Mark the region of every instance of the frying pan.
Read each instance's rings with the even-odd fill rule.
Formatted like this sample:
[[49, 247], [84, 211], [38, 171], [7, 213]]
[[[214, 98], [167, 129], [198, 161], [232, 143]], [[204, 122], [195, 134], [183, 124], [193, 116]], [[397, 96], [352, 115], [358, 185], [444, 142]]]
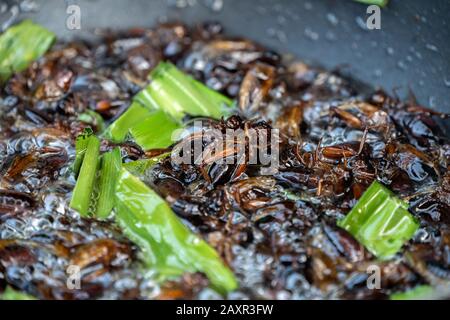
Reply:
[[[368, 30], [364, 25], [368, 16], [366, 12], [367, 6], [350, 0], [125, 0], [33, 0], [39, 8], [32, 12], [19, 12], [17, 19], [29, 18], [45, 26], [64, 39], [83, 38], [92, 38], [96, 28], [124, 29], [137, 26], [148, 27], [165, 20], [177, 20], [192, 24], [207, 20], [220, 21], [229, 35], [245, 36], [282, 53], [290, 53], [307, 62], [330, 69], [337, 69], [371, 88], [381, 87], [390, 93], [394, 92], [405, 99], [411, 89], [419, 103], [437, 111], [450, 113], [450, 0], [444, 0], [391, 0], [387, 8], [381, 10], [381, 30]], [[69, 5], [79, 5], [81, 12], [81, 30], [69, 30], [65, 24], [69, 14], [65, 11]], [[9, 10], [22, 0], [0, 0], [0, 21], [8, 19]], [[450, 136], [450, 123], [446, 120], [446, 135]], [[214, 10], [214, 1], [217, 6]]]
[[[381, 30], [369, 30], [364, 27], [367, 18], [366, 5], [349, 0], [126, 0], [35, 0], [38, 10], [19, 14], [18, 19], [30, 18], [52, 30], [62, 39], [93, 37], [95, 28], [121, 29], [139, 26], [151, 26], [162, 20], [179, 20], [192, 24], [206, 20], [213, 20], [221, 22], [228, 34], [245, 36], [280, 52], [293, 54], [304, 61], [332, 69], [338, 68], [345, 74], [372, 87], [381, 87], [391, 93], [395, 91], [399, 96], [405, 98], [411, 88], [419, 103], [438, 111], [450, 113], [450, 0], [425, 1], [421, 0], [391, 0], [387, 8], [381, 10]], [[74, 4], [79, 6], [81, 11], [81, 30], [70, 30], [66, 27], [67, 7]], [[0, 3], [16, 3], [20, 0], [2, 0]], [[450, 127], [447, 121], [447, 132]]]

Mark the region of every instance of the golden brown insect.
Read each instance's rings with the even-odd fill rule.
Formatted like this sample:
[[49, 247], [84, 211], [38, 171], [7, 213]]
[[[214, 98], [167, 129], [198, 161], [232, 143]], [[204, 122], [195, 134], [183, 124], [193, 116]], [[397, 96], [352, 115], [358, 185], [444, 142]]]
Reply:
[[100, 239], [77, 247], [73, 252], [70, 258], [69, 264], [79, 266], [81, 269], [93, 264], [101, 264], [107, 267], [113, 265], [121, 260], [130, 256], [131, 255], [131, 251], [130, 247], [111, 239]]
[[369, 127], [373, 129], [378, 128], [385, 128], [388, 123], [388, 118], [386, 112], [375, 106], [366, 102], [356, 101], [343, 104], [338, 107], [330, 109], [331, 114], [337, 116], [349, 126], [349, 127], [362, 130]]
[[249, 70], [243, 80], [239, 94], [239, 105], [240, 109], [247, 113], [255, 112], [263, 101], [269, 91], [272, 87], [274, 83], [275, 72], [275, 68], [269, 65], [257, 63], [253, 68]]
[[304, 106], [301, 104], [298, 104], [285, 108], [282, 113], [277, 120], [275, 126], [280, 129], [281, 133], [282, 133], [291, 138], [296, 140], [300, 139], [300, 128], [303, 117], [303, 110]]

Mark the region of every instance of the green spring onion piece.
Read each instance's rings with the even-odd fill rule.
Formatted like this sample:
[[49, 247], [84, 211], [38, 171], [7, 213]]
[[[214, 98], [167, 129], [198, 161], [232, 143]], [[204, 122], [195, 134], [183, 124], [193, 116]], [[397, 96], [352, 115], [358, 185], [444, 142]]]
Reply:
[[159, 108], [170, 114], [175, 120], [180, 120], [187, 114], [194, 116], [205, 116], [215, 118], [221, 118], [224, 114], [224, 106], [231, 106], [232, 100], [211, 89], [182, 72], [170, 63], [161, 62], [152, 72], [150, 76], [152, 82], [134, 98], [144, 105], [150, 105], [154, 108]]
[[231, 115], [233, 111], [235, 111], [236, 107], [234, 101], [218, 92], [208, 87], [202, 83], [190, 77], [189, 78], [193, 84], [198, 90], [204, 93], [212, 103], [218, 110], [220, 113], [219, 119], [222, 116], [226, 117]]
[[180, 125], [176, 122], [168, 115], [164, 111], [158, 110], [153, 113], [144, 120], [130, 129], [130, 133], [134, 140], [143, 150], [160, 149], [166, 148], [173, 144], [172, 135], [174, 131], [180, 128]]
[[92, 135], [88, 139], [87, 149], [82, 163], [77, 182], [74, 189], [70, 205], [71, 208], [78, 211], [83, 216], [88, 216], [89, 210], [90, 202], [96, 176], [99, 160], [100, 141], [96, 136]]
[[351, 234], [372, 253], [380, 259], [389, 259], [399, 251], [405, 242], [412, 238], [419, 226], [416, 220], [407, 210], [408, 204], [398, 198], [388, 189], [375, 180], [359, 200], [355, 206], [345, 218], [338, 222], [338, 226], [346, 230]]
[[132, 174], [139, 177], [140, 176], [145, 175], [148, 169], [152, 168], [155, 164], [159, 163], [162, 159], [164, 159], [169, 156], [170, 156], [171, 152], [168, 152], [161, 155], [152, 158], [133, 161], [123, 164], [123, 168], [124, 168]]
[[88, 124], [97, 129], [97, 132], [102, 132], [105, 128], [105, 124], [103, 119], [101, 115], [98, 113], [92, 110], [86, 110], [86, 111], [78, 116], [78, 120], [87, 124]]
[[391, 300], [421, 300], [429, 298], [434, 291], [434, 290], [431, 286], [425, 285], [421, 285], [405, 292], [402, 292], [391, 294], [389, 298]]
[[[164, 119], [165, 123], [170, 127], [174, 128], [176, 123], [180, 123], [183, 117], [187, 114], [194, 116], [204, 116], [216, 118], [230, 115], [233, 109], [233, 101], [219, 93], [213, 90], [177, 69], [173, 64], [169, 63], [161, 62], [153, 71], [150, 76], [151, 82], [148, 86], [139, 92], [133, 99], [133, 103], [126, 112], [113, 123], [109, 127], [105, 133], [105, 137], [117, 143], [123, 142], [127, 135], [130, 129], [134, 128], [135, 134], [146, 132], [146, 136], [151, 136], [151, 133], [142, 122], [151, 116], [154, 111], [160, 110], [171, 116]], [[143, 138], [144, 149], [156, 148], [153, 145], [155, 141], [147, 144], [146, 138]], [[166, 143], [161, 143], [164, 147], [168, 146], [167, 134], [165, 138]], [[159, 131], [153, 131], [153, 136], [159, 135]], [[147, 121], [152, 125], [152, 120]]]
[[115, 148], [115, 149], [111, 151], [106, 153], [102, 156], [100, 173], [99, 188], [99, 195], [95, 213], [96, 218], [105, 219], [109, 216], [112, 211], [114, 204], [114, 199], [115, 189], [117, 181], [118, 176], [120, 172], [122, 161], [120, 150], [119, 148]]
[[36, 300], [34, 297], [25, 293], [15, 290], [9, 286], [7, 286], [3, 293], [0, 294], [0, 300]]
[[54, 42], [56, 38], [55, 34], [41, 26], [33, 23], [31, 20], [24, 20], [24, 21], [6, 30], [0, 37], [0, 82], [6, 82], [13, 73], [22, 71], [28, 67], [30, 63], [42, 56], [51, 46]]
[[75, 160], [73, 166], [73, 171], [75, 175], [75, 178], [77, 178], [83, 161], [87, 146], [89, 141], [89, 137], [93, 135], [93, 132], [91, 128], [87, 128], [76, 138], [75, 149], [76, 153]]
[[389, 1], [390, 0], [354, 0], [354, 1], [369, 5], [377, 5], [381, 7], [383, 7], [387, 5]]
[[186, 272], [205, 272], [214, 287], [223, 292], [228, 292], [237, 289], [237, 283], [233, 274], [224, 264], [214, 249], [191, 232], [178, 218], [164, 200], [137, 178], [124, 169], [122, 169], [116, 188], [116, 219], [126, 235], [142, 249], [145, 262], [148, 266], [156, 269], [163, 278], [178, 276]]
[[152, 111], [137, 102], [133, 102], [127, 110], [115, 121], [108, 127], [105, 133], [105, 137], [109, 139], [114, 142], [118, 143], [123, 142], [128, 134], [131, 127], [145, 120], [148, 116], [152, 114]]

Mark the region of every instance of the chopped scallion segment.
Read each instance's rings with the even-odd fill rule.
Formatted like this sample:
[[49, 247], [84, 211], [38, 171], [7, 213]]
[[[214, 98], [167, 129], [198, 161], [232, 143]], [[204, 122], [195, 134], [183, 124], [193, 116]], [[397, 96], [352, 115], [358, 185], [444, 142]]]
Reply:
[[408, 211], [408, 204], [398, 198], [388, 189], [375, 180], [359, 200], [355, 206], [345, 218], [338, 222], [339, 226], [347, 231], [351, 234], [372, 253], [380, 259], [388, 259], [397, 253], [406, 241], [410, 240], [419, 226], [414, 217]]
[[136, 143], [144, 150], [159, 149], [163, 149], [168, 147], [174, 143], [172, 136], [175, 130], [179, 129], [180, 125], [164, 112], [159, 110], [148, 116], [145, 120], [134, 126], [130, 130], [131, 135]]
[[104, 130], [105, 126], [104, 120], [100, 114], [92, 110], [86, 110], [86, 111], [78, 116], [78, 120], [85, 123], [90, 125], [95, 128], [96, 128], [97, 132], [101, 132]]
[[114, 204], [114, 199], [115, 189], [117, 181], [118, 176], [120, 172], [122, 161], [120, 150], [119, 148], [115, 148], [115, 149], [111, 151], [106, 153], [102, 156], [100, 173], [99, 184], [98, 191], [99, 189], [99, 195], [97, 203], [95, 216], [98, 218], [104, 219], [108, 217], [112, 211]]
[[231, 115], [235, 108], [234, 101], [220, 93], [208, 87], [202, 83], [192, 78], [190, 79], [194, 86], [206, 96], [216, 108], [220, 114], [218, 118], [222, 116], [226, 117]]
[[148, 159], [137, 160], [123, 164], [123, 167], [132, 174], [136, 176], [140, 176], [145, 175], [146, 171], [152, 167], [156, 164], [161, 160], [169, 156], [170, 152]]
[[434, 290], [431, 286], [425, 285], [421, 285], [405, 292], [403, 292], [395, 293], [389, 296], [390, 300], [418, 300], [429, 299], [431, 294], [435, 291]]
[[[233, 102], [232, 100], [213, 90], [177, 69], [173, 64], [161, 62], [150, 75], [151, 83], [137, 94], [128, 110], [113, 123], [109, 127], [105, 133], [105, 137], [117, 143], [123, 142], [130, 130], [139, 145], [145, 149], [164, 148], [172, 144], [169, 131], [180, 127], [181, 120], [185, 115], [202, 116], [217, 118], [231, 114]], [[153, 119], [160, 118], [161, 122], [156, 127]], [[160, 131], [163, 127], [165, 131]]]
[[78, 177], [79, 171], [81, 167], [84, 157], [89, 140], [89, 137], [93, 135], [93, 132], [91, 128], [86, 128], [76, 139], [75, 145], [75, 149], [76, 153], [75, 160], [73, 166], [73, 170], [76, 178]]
[[22, 292], [15, 290], [9, 286], [7, 286], [4, 292], [0, 294], [0, 300], [34, 300], [36, 299], [32, 296]]
[[90, 203], [99, 161], [100, 140], [92, 134], [88, 139], [86, 151], [84, 157], [75, 187], [73, 193], [70, 205], [71, 208], [78, 211], [83, 216], [87, 216], [89, 212]]
[[225, 266], [215, 250], [189, 230], [177, 217], [165, 201], [136, 177], [129, 173], [126, 169], [122, 169], [116, 188], [116, 218], [118, 223], [129, 238], [140, 246], [143, 252], [146, 264], [154, 268], [165, 278], [178, 276], [186, 272], [205, 272], [214, 287], [223, 292], [228, 292], [237, 288], [237, 282], [231, 271]]
[[0, 37], [0, 82], [6, 82], [13, 73], [22, 71], [28, 67], [30, 63], [43, 55], [51, 46], [54, 42], [56, 38], [55, 34], [41, 26], [33, 23], [31, 20], [24, 20], [24, 21], [6, 30]]
[[219, 118], [225, 115], [229, 108], [233, 104], [232, 100], [209, 88], [178, 69], [174, 65], [170, 63], [161, 62], [153, 71], [150, 76], [152, 82], [134, 98], [144, 105], [163, 110], [171, 115], [175, 120], [180, 120], [187, 114], [194, 116], [205, 116], [215, 118]]
[[110, 125], [105, 133], [106, 138], [110, 139], [114, 142], [119, 143], [124, 141], [129, 132], [130, 128], [141, 122], [153, 113], [150, 109], [143, 106], [137, 102], [133, 102], [127, 110], [115, 121]]
[[390, 0], [354, 0], [354, 1], [369, 5], [377, 5], [381, 7], [383, 7], [387, 5], [389, 1]]

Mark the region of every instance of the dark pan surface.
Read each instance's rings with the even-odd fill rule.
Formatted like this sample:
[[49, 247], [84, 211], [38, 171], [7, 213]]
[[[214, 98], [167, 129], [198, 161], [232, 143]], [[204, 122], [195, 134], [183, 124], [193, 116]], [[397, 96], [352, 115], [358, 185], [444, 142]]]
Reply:
[[[19, 19], [29, 17], [37, 22], [45, 25], [59, 34], [60, 38], [71, 39], [81, 37], [90, 37], [95, 35], [95, 28], [105, 28], [124, 29], [135, 26], [150, 26], [159, 21], [174, 20], [182, 20], [190, 24], [207, 20], [220, 20], [229, 33], [254, 39], [278, 51], [294, 54], [310, 63], [323, 66], [329, 69], [338, 69], [355, 78], [357, 82], [369, 84], [370, 89], [379, 85], [392, 92], [395, 87], [401, 87], [404, 94], [409, 88], [417, 94], [421, 104], [443, 111], [449, 111], [447, 98], [448, 94], [448, 63], [446, 59], [448, 52], [448, 46], [445, 42], [448, 31], [446, 28], [438, 27], [436, 17], [442, 16], [442, 11], [448, 4], [433, 2], [437, 7], [428, 6], [424, 13], [419, 9], [419, 2], [409, 2], [408, 6], [397, 7], [400, 0], [392, 0], [391, 8], [383, 10], [382, 31], [369, 31], [364, 29], [365, 6], [354, 3], [349, 0], [332, 1], [328, 0], [294, 1], [289, 2], [285, 1], [225, 1], [224, 8], [216, 12], [204, 6], [204, 0], [196, 0], [197, 4], [192, 4], [182, 9], [167, 5], [167, 1], [93, 1], [51, 1], [40, 1], [40, 9], [34, 13], [22, 14]], [[343, 214], [356, 202], [357, 194], [361, 193], [363, 185], [357, 180], [367, 177], [375, 177], [381, 180], [392, 179], [391, 185], [408, 197], [414, 205], [414, 212], [418, 214], [429, 214], [433, 224], [433, 230], [444, 228], [446, 215], [439, 213], [440, 207], [434, 206], [434, 198], [437, 206], [442, 202], [443, 214], [447, 207], [444, 200], [448, 198], [446, 181], [441, 178], [446, 172], [445, 166], [438, 167], [449, 148], [445, 147], [440, 148], [438, 152], [434, 152], [434, 143], [440, 139], [429, 141], [425, 138], [427, 131], [421, 131], [421, 124], [427, 129], [426, 122], [414, 122], [416, 114], [410, 115], [399, 106], [399, 110], [392, 110], [392, 118], [396, 125], [386, 129], [391, 135], [383, 134], [373, 142], [371, 137], [366, 141], [367, 135], [371, 133], [364, 130], [364, 135], [360, 138], [363, 143], [356, 145], [351, 149], [352, 144], [342, 144], [341, 141], [353, 142], [359, 140], [354, 134], [362, 134], [360, 129], [363, 123], [345, 127], [339, 122], [327, 121], [333, 117], [329, 115], [316, 121], [324, 105], [320, 103], [316, 105], [305, 107], [301, 104], [294, 107], [301, 111], [305, 109], [310, 111], [302, 113], [304, 123], [312, 129], [305, 130], [306, 135], [301, 137], [306, 141], [319, 141], [311, 144], [307, 143], [304, 148], [297, 144], [289, 144], [283, 155], [283, 171], [269, 178], [266, 183], [261, 182], [261, 191], [252, 192], [250, 200], [258, 200], [250, 202], [246, 191], [230, 189], [230, 194], [237, 199], [238, 205], [242, 202], [256, 203], [274, 199], [278, 202], [277, 195], [284, 190], [273, 187], [279, 182], [281, 187], [290, 188], [290, 184], [297, 184], [292, 188], [302, 196], [297, 197], [302, 210], [297, 212], [297, 200], [288, 199], [287, 194], [282, 194], [282, 200], [290, 200], [274, 209], [283, 211], [282, 223], [277, 223], [272, 234], [280, 235], [281, 243], [274, 247], [271, 233], [267, 238], [269, 245], [264, 251], [271, 252], [275, 258], [273, 265], [283, 267], [264, 270], [258, 268], [261, 263], [256, 258], [246, 264], [246, 259], [235, 259], [232, 265], [245, 267], [243, 275], [247, 276], [245, 269], [251, 271], [247, 274], [252, 275], [255, 269], [260, 282], [266, 279], [264, 274], [270, 274], [277, 276], [282, 273], [289, 272], [291, 262], [301, 266], [300, 270], [305, 274], [305, 283], [309, 282], [308, 278], [317, 276], [317, 281], [312, 281], [319, 284], [328, 282], [327, 277], [323, 278], [320, 273], [326, 275], [331, 270], [337, 270], [335, 280], [346, 285], [353, 286], [348, 280], [344, 282], [339, 269], [340, 259], [332, 259], [331, 256], [338, 257], [336, 239], [342, 239], [343, 243], [351, 243], [351, 238], [326, 227], [329, 223], [333, 228], [338, 217]], [[202, 236], [212, 233], [209, 226], [215, 220], [210, 220], [214, 213], [222, 208], [223, 199], [228, 200], [228, 189], [224, 192], [212, 193], [211, 188], [216, 182], [221, 187], [227, 183], [235, 183], [232, 175], [228, 175], [229, 166], [212, 171], [218, 179], [208, 184], [207, 177], [197, 174], [201, 181], [192, 183], [191, 177], [182, 180], [181, 176], [185, 177], [187, 172], [197, 172], [195, 167], [190, 168], [182, 167], [174, 168], [168, 159], [153, 169], [151, 176], [164, 177], [160, 179], [151, 180], [156, 192], [172, 196], [170, 188], [176, 194], [172, 198], [186, 200], [174, 208], [178, 209], [177, 214], [198, 224]], [[39, 149], [27, 148], [27, 144], [20, 144], [22, 136], [14, 135], [1, 142], [7, 147], [14, 145], [14, 158], [7, 165], [7, 178], [15, 179], [18, 175], [11, 168], [16, 165], [16, 159], [23, 159], [22, 153], [31, 154], [32, 165], [36, 162], [37, 171], [31, 170], [26, 174], [25, 179], [39, 182], [34, 189], [37, 195], [32, 197], [24, 197], [19, 204], [28, 209], [32, 209], [33, 213], [49, 211], [59, 216], [60, 211], [54, 210], [53, 203], [67, 207], [70, 188], [74, 185], [72, 180], [63, 188], [57, 189], [45, 179], [35, 179], [34, 173], [39, 172], [43, 178], [52, 167], [51, 160], [55, 162], [55, 178], [60, 170], [59, 163], [64, 163], [65, 167], [60, 172], [68, 172], [72, 157], [67, 151], [73, 152], [72, 148], [60, 148], [60, 155], [41, 158], [50, 158], [49, 162], [33, 160], [42, 156], [36, 150], [42, 150], [44, 156], [48, 153], [54, 153], [54, 149], [44, 147]], [[46, 112], [42, 117], [42, 121], [36, 121], [44, 134], [46, 134], [46, 122], [51, 123], [51, 113], [55, 110], [61, 111], [61, 107], [68, 110], [69, 117], [63, 117], [64, 125], [76, 124], [80, 121], [73, 121], [79, 113], [74, 105], [85, 107], [97, 106], [96, 101], [91, 104], [88, 100], [80, 100], [81, 104], [74, 97], [74, 101], [68, 106], [74, 109], [66, 108], [67, 104], [56, 104], [51, 98], [48, 105], [43, 106]], [[418, 256], [418, 262], [424, 261], [425, 270], [431, 269], [439, 277], [446, 277], [445, 269], [441, 269], [436, 261], [428, 259], [428, 252], [441, 259], [447, 247], [439, 244], [439, 253], [432, 252], [432, 247], [422, 247], [423, 256]], [[66, 28], [66, 6], [76, 3], [81, 7], [82, 21], [81, 30], [72, 31]], [[133, 68], [128, 62], [121, 63], [122, 59], [110, 59], [110, 55], [106, 54], [103, 60], [99, 59], [99, 66], [105, 67], [105, 74], [116, 74], [112, 69], [125, 68]], [[326, 205], [322, 207], [315, 206], [316, 202], [307, 198], [308, 194], [302, 191], [306, 188], [315, 199], [321, 196], [325, 186], [332, 186], [335, 180], [341, 189], [328, 189], [329, 200], [325, 200]], [[28, 105], [24, 99], [25, 103], [10, 111], [6, 120], [2, 120], [2, 128], [16, 128], [15, 122], [20, 123], [14, 115], [22, 110], [28, 110]], [[36, 88], [33, 82], [41, 88], [45, 89], [47, 85], [40, 87], [41, 77], [35, 77], [32, 73], [26, 73], [19, 81], [23, 86], [15, 86], [15, 89], [25, 87]], [[234, 229], [229, 229], [233, 232], [220, 233], [225, 229], [222, 224], [216, 223], [211, 229], [222, 236], [215, 238], [216, 243], [234, 238]], [[347, 154], [356, 155], [362, 159], [369, 157], [375, 153], [378, 160], [373, 164], [367, 165], [364, 161], [348, 166]], [[354, 260], [360, 262], [366, 260], [362, 247], [353, 241], [349, 246], [348, 257], [360, 255]], [[408, 266], [404, 271], [394, 268], [395, 277], [418, 280], [422, 283], [421, 277], [416, 279], [415, 274], [416, 270]], [[415, 133], [423, 135], [425, 143], [428, 147], [425, 151], [413, 153]], [[330, 248], [330, 260], [337, 260], [331, 265], [327, 266], [326, 260], [322, 256], [321, 249], [325, 248], [321, 243], [324, 238], [329, 238]], [[348, 199], [341, 195], [346, 186], [346, 179], [350, 174], [357, 179], [355, 189], [348, 189], [352, 197]], [[244, 239], [235, 242], [245, 244], [245, 248], [259, 244], [254, 239], [253, 235], [245, 230]], [[279, 259], [284, 252], [292, 249], [285, 246], [285, 238], [289, 245], [301, 242], [299, 246], [295, 248], [295, 256]], [[90, 81], [84, 81], [76, 72], [77, 76], [73, 87], [90, 89]], [[264, 218], [273, 211], [274, 206], [269, 206], [270, 211], [260, 210], [254, 221], [264, 223]], [[247, 122], [243, 123], [236, 117], [229, 125], [221, 124], [223, 130], [228, 126], [248, 128]], [[47, 205], [47, 200], [53, 202], [42, 210], [33, 210], [41, 204], [35, 206], [33, 198], [40, 199]], [[238, 253], [239, 257], [245, 258], [257, 251], [252, 248]], [[189, 196], [193, 192], [191, 186], [199, 189], [190, 202], [179, 196]], [[328, 152], [330, 156], [330, 162], [323, 165], [319, 157]], [[290, 164], [302, 161], [304, 172], [299, 172]], [[292, 117], [292, 122], [286, 122], [286, 128], [290, 128], [299, 123], [299, 118]], [[81, 59], [76, 70], [89, 66], [89, 60]], [[61, 63], [61, 70], [70, 69], [70, 64], [78, 59]], [[411, 144], [391, 143], [391, 139], [397, 137]], [[101, 226], [96, 221], [85, 223], [86, 228]], [[31, 132], [33, 125], [26, 130], [32, 138], [34, 133], [39, 137], [40, 130]], [[195, 201], [199, 202], [199, 198], [208, 200], [206, 207], [201, 207]], [[316, 90], [316, 94], [318, 98], [326, 97], [326, 91]], [[414, 181], [418, 188], [413, 188], [406, 190], [408, 186], [406, 182]], [[293, 212], [306, 219], [297, 223], [297, 219], [293, 219]], [[18, 91], [13, 95], [28, 97], [27, 91]], [[126, 95], [122, 101], [123, 109], [128, 105], [127, 98], [132, 95]], [[380, 114], [380, 124], [387, 123], [388, 118]], [[89, 229], [86, 235], [97, 235], [97, 229]], [[39, 91], [30, 91], [31, 97], [39, 97]], [[419, 195], [424, 197], [424, 202], [415, 199], [417, 190]], [[321, 263], [327, 268], [322, 270], [317, 274], [313, 271], [320, 268]], [[61, 179], [56, 180], [55, 187], [59, 182], [67, 183], [61, 173]], [[76, 228], [75, 224], [65, 223], [68, 229]], [[29, 218], [33, 221], [41, 216], [31, 214]], [[294, 288], [303, 283], [289, 281]], [[66, 140], [67, 146], [73, 142], [73, 136]], [[124, 247], [123, 251], [131, 257], [131, 251]], [[61, 131], [56, 131], [54, 135], [64, 137]], [[337, 162], [332, 157], [339, 159], [336, 167], [329, 164]], [[306, 154], [311, 161], [303, 159], [302, 153]], [[300, 137], [301, 127], [297, 127], [298, 133], [295, 137]], [[348, 149], [338, 149], [338, 145], [350, 147]], [[431, 232], [426, 231], [425, 236], [434, 237]], [[100, 236], [111, 235], [99, 230]], [[43, 237], [38, 239], [37, 243], [43, 239], [49, 242], [48, 237]], [[134, 269], [129, 273], [135, 276], [139, 276]], [[395, 260], [392, 265], [400, 265], [400, 260]], [[257, 288], [250, 281], [248, 288]], [[338, 209], [331, 208], [330, 203], [336, 204]], [[260, 193], [264, 195], [263, 201], [258, 199]], [[349, 274], [354, 282], [354, 274], [351, 270]], [[12, 193], [4, 193], [5, 200]], [[201, 226], [207, 226], [207, 231], [203, 232]], [[61, 91], [60, 97], [66, 98], [65, 93]], [[91, 90], [85, 96], [91, 99]], [[403, 175], [399, 173], [395, 168], [402, 169]], [[195, 216], [194, 209], [202, 213]], [[47, 113], [50, 114], [48, 122], [45, 118]], [[46, 251], [42, 249], [42, 256], [47, 255]], [[0, 9], [4, 7], [4, 2], [0, 2]], [[64, 73], [56, 73], [55, 79]], [[62, 270], [56, 269], [57, 273], [63, 274]], [[16, 0], [11, 0], [7, 2], [15, 4]], [[270, 104], [277, 108], [281, 104]], [[387, 150], [381, 154], [376, 150]], [[47, 195], [58, 197], [47, 199]], [[429, 275], [424, 276], [427, 284]], [[53, 61], [47, 59], [50, 67]], [[309, 284], [306, 290], [312, 292]], [[312, 151], [314, 147], [317, 152], [313, 155]], [[427, 153], [432, 154], [434, 158], [428, 157]], [[425, 183], [427, 178], [434, 181]], [[259, 211], [259, 207], [249, 207]], [[76, 135], [70, 127], [72, 136]], [[257, 183], [249, 182], [259, 188]], [[443, 236], [439, 241], [448, 239]], [[84, 51], [79, 50], [80, 54], [84, 55]], [[94, 97], [97, 90], [92, 90]], [[120, 110], [116, 107], [115, 115]], [[28, 235], [20, 238], [29, 239]], [[31, 271], [40, 269], [32, 267]], [[80, 233], [85, 231], [81, 226]], [[272, 279], [266, 282], [273, 284]], [[94, 55], [86, 55], [94, 59]], [[145, 71], [141, 79], [146, 77]], [[446, 25], [443, 19], [440, 23]], [[269, 220], [269, 225], [275, 225]], [[290, 238], [291, 230], [294, 236]], [[99, 56], [103, 57], [100, 49]], [[201, 222], [196, 221], [200, 216]], [[411, 140], [407, 134], [411, 133]], [[365, 150], [365, 143], [369, 144]], [[421, 191], [427, 189], [423, 195]], [[105, 88], [101, 91], [110, 91]], [[246, 106], [248, 102], [241, 103]], [[318, 163], [315, 168], [314, 161]], [[231, 174], [238, 171], [234, 169]], [[324, 136], [326, 141], [321, 141]], [[391, 281], [396, 284], [396, 279]], [[165, 179], [166, 176], [173, 179]], [[249, 175], [253, 177], [250, 170]], [[283, 262], [287, 264], [286, 269]], [[361, 269], [364, 275], [365, 270]], [[108, 145], [104, 148], [113, 146]], [[318, 243], [316, 248], [316, 239]]]
[[[400, 95], [406, 96], [409, 87], [417, 97], [420, 103], [440, 111], [450, 112], [450, 23], [448, 19], [450, 15], [450, 1], [446, 0], [425, 1], [421, 0], [391, 0], [387, 9], [383, 9], [381, 30], [365, 31], [361, 24], [367, 17], [366, 6], [351, 1], [321, 0], [309, 1], [299, 0], [223, 0], [223, 8], [217, 12], [204, 4], [214, 0], [184, 0], [177, 3], [192, 3], [184, 8], [177, 8], [175, 0], [90, 0], [68, 1], [54, 0], [38, 1], [40, 10], [22, 15], [47, 26], [61, 36], [70, 37], [91, 36], [93, 29], [98, 27], [123, 28], [134, 26], [150, 26], [162, 19], [177, 19], [191, 23], [207, 20], [216, 20], [222, 22], [228, 33], [249, 37], [282, 52], [291, 53], [301, 58], [328, 68], [341, 68], [355, 78], [373, 86], [381, 86], [391, 92], [396, 88], [400, 89]], [[71, 4], [78, 4], [81, 9], [81, 30], [68, 30], [66, 26], [66, 7]]]

